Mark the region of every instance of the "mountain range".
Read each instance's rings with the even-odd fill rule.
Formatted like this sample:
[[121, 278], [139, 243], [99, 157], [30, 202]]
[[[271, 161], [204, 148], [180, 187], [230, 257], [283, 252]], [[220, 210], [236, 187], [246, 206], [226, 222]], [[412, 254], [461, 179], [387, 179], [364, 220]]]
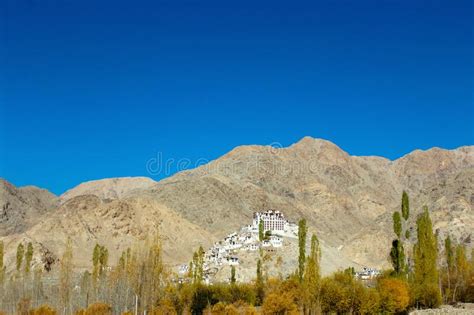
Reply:
[[105, 179], [82, 183], [59, 196], [33, 186], [17, 188], [5, 180], [0, 180], [0, 239], [5, 242], [7, 267], [13, 269], [16, 246], [20, 242], [32, 242], [35, 249], [34, 264], [41, 265], [48, 256], [53, 263], [58, 260], [69, 236], [73, 243], [76, 268], [90, 268], [93, 248], [96, 242], [109, 247], [111, 263], [115, 263], [122, 250], [141, 242], [158, 230], [162, 237], [165, 261], [173, 265], [187, 262], [200, 244], [205, 248], [230, 233], [251, 222], [254, 212], [269, 209], [281, 210], [290, 221], [307, 220], [310, 233], [316, 233], [321, 239], [323, 274], [349, 266], [367, 266], [381, 268], [389, 266], [388, 255], [393, 234], [391, 221], [393, 212], [400, 209], [402, 191], [406, 191], [410, 197], [411, 216], [405, 227], [413, 231], [407, 243], [414, 243], [416, 236], [415, 223], [417, 214], [427, 205], [440, 241], [449, 233], [455, 240], [473, 247], [474, 215], [474, 146], [466, 146], [451, 150], [433, 148], [425, 151], [416, 150], [394, 161], [374, 156], [352, 156], [329, 141], [306, 137], [286, 148], [276, 148], [269, 146], [240, 146], [216, 160], [194, 169], [181, 172], [158, 182], [146, 177], [132, 177]]

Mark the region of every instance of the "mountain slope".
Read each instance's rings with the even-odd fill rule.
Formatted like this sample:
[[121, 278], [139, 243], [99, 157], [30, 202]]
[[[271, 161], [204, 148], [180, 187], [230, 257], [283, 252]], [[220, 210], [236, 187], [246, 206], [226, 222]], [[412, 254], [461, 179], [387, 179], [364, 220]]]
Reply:
[[87, 195], [89, 194], [94, 195], [102, 199], [118, 199], [122, 197], [126, 194], [134, 190], [145, 189], [157, 183], [150, 178], [144, 177], [122, 177], [120, 178], [114, 178], [97, 180], [85, 182], [67, 191], [60, 196], [62, 202], [81, 195]]
[[53, 210], [58, 206], [58, 198], [53, 194], [46, 190], [31, 186], [17, 188], [5, 180], [0, 179], [0, 237], [13, 233], [19, 233], [23, 232], [41, 220], [44, 215]]
[[[60, 196], [62, 204], [57, 210], [53, 207], [47, 218], [21, 234], [11, 234], [5, 238], [10, 249], [16, 248], [16, 243], [22, 239], [32, 239], [38, 248], [47, 249], [59, 256], [65, 238], [71, 237], [77, 250], [77, 266], [86, 267], [90, 262], [90, 255], [96, 241], [107, 245], [113, 252], [112, 262], [125, 247], [144, 239], [159, 226], [164, 242], [166, 260], [171, 263], [186, 262], [199, 245], [208, 246], [216, 240], [250, 222], [254, 211], [271, 208], [280, 209], [292, 222], [306, 217], [311, 232], [316, 232], [324, 244], [323, 261], [327, 273], [333, 266], [365, 265], [373, 267], [387, 266], [390, 242], [393, 237], [391, 218], [393, 211], [399, 210], [402, 191], [406, 190], [410, 194], [411, 216], [407, 226], [414, 228], [416, 216], [424, 204], [430, 208], [435, 228], [442, 238], [448, 231], [452, 237], [469, 245], [474, 229], [474, 147], [464, 147], [453, 150], [435, 148], [425, 151], [417, 150], [395, 161], [379, 157], [367, 157], [351, 156], [329, 141], [307, 137], [287, 148], [278, 149], [266, 146], [240, 146], [218, 159], [198, 168], [180, 173], [158, 182], [143, 178], [109, 179], [82, 184]], [[413, 242], [414, 231], [409, 242]], [[54, 231], [55, 241], [51, 236]]]
[[[474, 187], [470, 175], [474, 168], [474, 147], [465, 147], [455, 150], [434, 149], [426, 151], [416, 151], [393, 162], [383, 158], [373, 157], [353, 157], [328, 141], [308, 137], [287, 148], [279, 149], [261, 146], [245, 146], [237, 148], [219, 159], [197, 169], [181, 173], [160, 182], [145, 192], [200, 226], [219, 236], [249, 222], [253, 212], [267, 208], [275, 208], [281, 210], [291, 219], [295, 221], [302, 217], [307, 219], [310, 227], [329, 245], [341, 249], [341, 255], [360, 264], [375, 266], [387, 266], [387, 252], [392, 236], [391, 216], [394, 211], [399, 209], [402, 191], [407, 189], [412, 201], [412, 214], [410, 224], [414, 228], [416, 215], [425, 203], [433, 212], [435, 228], [441, 228], [440, 233], [445, 232], [449, 222], [461, 222], [452, 232], [456, 238], [467, 238], [471, 227], [474, 223], [473, 200]], [[464, 178], [462, 182], [454, 178]], [[460, 209], [456, 213], [451, 209]]]
[[216, 239], [213, 235], [184, 219], [155, 200], [139, 197], [133, 197], [110, 201], [104, 201], [94, 195], [89, 194], [72, 198], [64, 203], [40, 223], [34, 226], [24, 233], [18, 234], [12, 234], [3, 238], [7, 251], [6, 259], [7, 265], [14, 266], [15, 250], [18, 242], [32, 242], [36, 252], [35, 263], [40, 264], [44, 254], [52, 255], [54, 259], [58, 259], [65, 247], [65, 243], [69, 236], [72, 241], [76, 268], [88, 268], [91, 263], [92, 251], [96, 243], [106, 246], [109, 250], [110, 262], [115, 265], [122, 251], [129, 247], [134, 247], [153, 236], [158, 230], [162, 238], [164, 248], [164, 255], [167, 262], [173, 264], [189, 260], [193, 252], [199, 245], [210, 246]]

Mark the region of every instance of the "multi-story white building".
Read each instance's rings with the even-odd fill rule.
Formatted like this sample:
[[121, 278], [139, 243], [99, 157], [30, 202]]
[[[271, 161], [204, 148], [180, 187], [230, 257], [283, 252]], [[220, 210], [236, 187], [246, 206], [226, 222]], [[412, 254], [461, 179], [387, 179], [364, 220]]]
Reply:
[[288, 229], [289, 223], [281, 212], [276, 210], [270, 210], [263, 212], [258, 212], [254, 213], [253, 223], [252, 226], [253, 230], [257, 230], [261, 220], [263, 223], [264, 231], [279, 232], [283, 232]]

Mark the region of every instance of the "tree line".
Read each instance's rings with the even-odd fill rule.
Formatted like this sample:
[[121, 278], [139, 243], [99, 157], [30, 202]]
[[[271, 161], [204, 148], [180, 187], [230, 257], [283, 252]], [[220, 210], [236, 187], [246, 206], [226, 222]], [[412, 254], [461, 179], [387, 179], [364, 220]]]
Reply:
[[[434, 231], [428, 208], [424, 207], [411, 227], [409, 197], [403, 191], [400, 211], [395, 211], [392, 217], [394, 238], [388, 255], [392, 268], [371, 281], [361, 281], [355, 277], [353, 267], [325, 277], [321, 277], [321, 248], [317, 235], [312, 234], [307, 247], [308, 231], [306, 220], [300, 220], [298, 226], [298, 264], [289, 276], [269, 277], [266, 252], [262, 249], [256, 264], [254, 280], [248, 283], [237, 283], [238, 268], [231, 267], [228, 282], [208, 285], [204, 283], [204, 249], [200, 246], [194, 254], [185, 279], [179, 280], [165, 265], [162, 258], [162, 244], [159, 235], [155, 235], [141, 246], [124, 250], [115, 264], [110, 264], [108, 248], [97, 243], [91, 254], [91, 270], [77, 271], [73, 264], [74, 254], [71, 239], [67, 240], [57, 268], [47, 273], [41, 267], [32, 267], [33, 247], [31, 243], [18, 245], [14, 272], [7, 275], [3, 259], [5, 248], [0, 241], [0, 310], [0, 314], [42, 315], [67, 314], [83, 315], [96, 314], [300, 314], [310, 315], [334, 313], [341, 314], [402, 314], [414, 308], [437, 308], [441, 303], [474, 302], [474, 251], [468, 260], [465, 244], [457, 243], [448, 235], [443, 242]], [[261, 240], [265, 237], [263, 229], [258, 229]]]

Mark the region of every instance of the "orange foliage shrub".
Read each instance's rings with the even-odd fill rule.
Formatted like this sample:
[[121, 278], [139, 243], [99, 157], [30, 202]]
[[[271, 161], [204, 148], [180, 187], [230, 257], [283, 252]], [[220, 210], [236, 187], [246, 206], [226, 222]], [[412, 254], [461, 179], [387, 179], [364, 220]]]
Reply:
[[110, 305], [103, 303], [98, 302], [91, 305], [85, 310], [80, 310], [75, 313], [75, 315], [112, 315], [112, 308]]
[[408, 305], [410, 300], [409, 295], [408, 285], [403, 281], [399, 279], [393, 278], [386, 278], [378, 280], [378, 289], [380, 297], [380, 304], [381, 312], [386, 313], [396, 313], [405, 311]]
[[240, 315], [240, 313], [237, 308], [233, 305], [232, 304], [228, 305], [224, 303], [220, 302], [212, 306], [213, 307], [208, 307], [204, 310], [203, 314], [218, 315]]
[[245, 310], [244, 314], [247, 315], [258, 315], [258, 313], [256, 309], [254, 308], [256, 307], [251, 306], [247, 306], [245, 309]]
[[377, 290], [372, 288], [358, 287], [356, 291], [356, 313], [365, 314], [380, 314], [380, 298], [379, 294]]
[[233, 303], [233, 305], [238, 312], [238, 314], [251, 315], [256, 315], [257, 313], [255, 308], [244, 301], [240, 300], [237, 301]]
[[152, 315], [177, 315], [177, 312], [171, 300], [167, 299], [163, 299], [160, 303], [158, 307], [153, 310], [153, 311], [149, 313]]
[[271, 293], [265, 297], [264, 302], [262, 306], [262, 310], [263, 314], [267, 315], [288, 315], [299, 314], [297, 306], [294, 301], [294, 296], [290, 293], [285, 292], [281, 294]]
[[30, 315], [57, 315], [57, 311], [46, 305], [43, 305], [38, 308], [30, 311]]

